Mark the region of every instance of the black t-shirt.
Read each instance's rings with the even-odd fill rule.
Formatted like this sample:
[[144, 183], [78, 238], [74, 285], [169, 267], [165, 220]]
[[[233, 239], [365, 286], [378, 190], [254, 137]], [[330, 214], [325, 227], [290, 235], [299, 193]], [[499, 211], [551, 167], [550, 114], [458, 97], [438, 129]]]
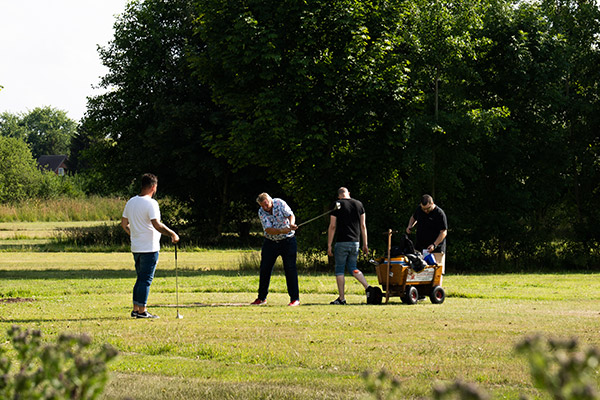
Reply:
[[[448, 229], [447, 219], [443, 210], [438, 205], [429, 213], [425, 213], [419, 205], [413, 214], [413, 218], [418, 222], [416, 226], [417, 230], [416, 233], [417, 239], [415, 247], [419, 251], [425, 249], [435, 241], [439, 235], [440, 231]], [[433, 252], [446, 252], [446, 237], [436, 248]]]
[[355, 199], [350, 198], [348, 199], [339, 199], [341, 206], [339, 210], [335, 210], [330, 214], [336, 217], [336, 242], [359, 242], [361, 233], [360, 226], [360, 216], [365, 213], [365, 211], [362, 203]]

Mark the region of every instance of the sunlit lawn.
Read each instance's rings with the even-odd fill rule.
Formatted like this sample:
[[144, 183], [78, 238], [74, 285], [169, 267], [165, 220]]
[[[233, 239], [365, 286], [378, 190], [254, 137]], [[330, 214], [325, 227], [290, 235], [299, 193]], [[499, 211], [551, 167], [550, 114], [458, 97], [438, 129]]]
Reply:
[[[285, 281], [278, 266], [272, 281], [268, 307], [247, 306], [257, 296], [258, 272], [239, 272], [237, 265], [242, 253], [235, 251], [180, 252], [178, 258], [180, 312], [185, 318], [176, 320], [174, 252], [162, 251], [148, 306], [162, 318], [152, 321], [130, 319], [129, 314], [134, 276], [131, 253], [52, 253], [10, 252], [0, 253], [0, 332], [3, 338], [7, 328], [14, 324], [39, 328], [49, 337], [63, 331], [91, 333], [98, 345], [108, 341], [121, 351], [120, 357], [111, 364], [111, 380], [105, 392], [105, 398], [167, 399], [218, 398], [358, 399], [367, 397], [361, 375], [362, 371], [386, 369], [399, 378], [405, 398], [422, 398], [430, 396], [433, 382], [460, 378], [478, 383], [495, 397], [517, 399], [520, 392], [534, 394], [525, 360], [513, 353], [513, 345], [525, 336], [536, 331], [558, 336], [578, 336], [584, 343], [600, 346], [600, 274], [453, 275], [450, 264], [444, 283], [448, 297], [443, 305], [434, 305], [426, 300], [414, 306], [401, 305], [399, 298], [391, 298], [391, 305], [366, 306], [363, 288], [352, 279], [348, 279], [348, 306], [332, 306], [327, 303], [336, 298], [333, 274], [300, 275], [301, 307], [288, 308]], [[370, 283], [376, 284], [376, 277], [371, 273], [366, 275]], [[19, 297], [22, 302], [6, 302]]]

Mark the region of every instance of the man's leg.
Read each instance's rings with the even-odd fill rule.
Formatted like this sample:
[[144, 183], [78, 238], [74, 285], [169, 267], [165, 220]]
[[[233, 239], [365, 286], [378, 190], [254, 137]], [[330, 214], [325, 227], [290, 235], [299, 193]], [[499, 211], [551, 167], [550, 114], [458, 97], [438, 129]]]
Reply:
[[341, 242], [335, 244], [334, 249], [335, 269], [336, 281], [338, 289], [339, 295], [339, 300], [341, 301], [345, 300], [345, 275], [344, 277], [347, 262], [351, 247], [352, 242]]
[[353, 273], [353, 276], [362, 284], [365, 289], [367, 289], [369, 286], [362, 272], [356, 268], [355, 268], [352, 273]]
[[348, 254], [346, 264], [348, 269], [357, 280], [362, 284], [365, 289], [369, 286], [363, 274], [357, 267], [357, 261], [359, 249], [359, 243], [352, 243], [352, 246], [348, 246]]
[[155, 252], [153, 253], [134, 253], [134, 258], [136, 267], [137, 279], [134, 287], [133, 296], [134, 310], [140, 313], [146, 312], [146, 306], [151, 284], [152, 283], [158, 259], [159, 252]]
[[336, 281], [339, 294], [339, 297], [340, 301], [346, 300], [345, 299], [345, 278], [344, 274], [340, 274], [342, 275], [336, 275]]
[[138, 287], [140, 284], [140, 272], [141, 274], [140, 265], [140, 254], [138, 253], [133, 253], [134, 263], [137, 277], [135, 283], [133, 287], [133, 311], [136, 313], [140, 311], [139, 301], [140, 301], [137, 296], [138, 291]]
[[282, 258], [286, 279], [286, 283], [291, 302], [299, 299], [299, 289], [297, 267], [297, 242], [295, 236], [280, 243], [281, 245], [281, 252]]
[[260, 275], [258, 295], [258, 299], [262, 300], [266, 300], [268, 293], [272, 271], [277, 257], [278, 258], [277, 243], [268, 239], [264, 239], [263, 245], [261, 251]]

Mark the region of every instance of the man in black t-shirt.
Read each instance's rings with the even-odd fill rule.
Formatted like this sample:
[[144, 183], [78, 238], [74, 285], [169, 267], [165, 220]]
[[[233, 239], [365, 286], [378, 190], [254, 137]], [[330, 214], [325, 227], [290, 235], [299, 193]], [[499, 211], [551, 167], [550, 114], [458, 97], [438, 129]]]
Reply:
[[429, 195], [423, 195], [420, 204], [410, 218], [408, 225], [406, 229], [407, 234], [410, 234], [413, 227], [417, 226], [417, 230], [416, 234], [417, 238], [415, 248], [419, 251], [427, 250], [430, 253], [446, 253], [446, 239], [448, 228], [447, 219], [443, 210], [434, 204], [433, 198]]
[[[330, 224], [328, 230], [328, 254], [331, 258], [335, 255], [335, 274], [339, 293], [339, 297], [329, 304], [346, 305], [345, 294], [345, 268], [363, 285], [366, 291], [369, 286], [363, 274], [357, 267], [357, 261], [360, 239], [362, 236], [362, 249], [365, 254], [368, 254], [368, 249], [366, 219], [365, 211], [363, 205], [360, 201], [351, 198], [349, 192], [345, 187], [341, 187], [338, 191], [338, 195], [340, 208], [333, 211], [330, 216]], [[335, 252], [332, 248], [334, 236], [336, 236]]]

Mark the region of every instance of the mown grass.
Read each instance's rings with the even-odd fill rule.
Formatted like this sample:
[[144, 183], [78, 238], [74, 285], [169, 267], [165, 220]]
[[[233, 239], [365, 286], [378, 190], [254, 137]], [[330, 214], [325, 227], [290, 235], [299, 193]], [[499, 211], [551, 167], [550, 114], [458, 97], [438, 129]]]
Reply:
[[[178, 257], [180, 312], [185, 318], [176, 320], [174, 253], [166, 249], [161, 254], [149, 301], [150, 309], [162, 317], [156, 321], [134, 320], [129, 317], [134, 276], [131, 253], [0, 253], [0, 340], [4, 339], [6, 329], [13, 324], [39, 328], [50, 338], [64, 331], [90, 333], [98, 346], [105, 341], [119, 348], [121, 355], [111, 366], [112, 376], [103, 398], [166, 399], [367, 399], [361, 372], [385, 368], [401, 380], [403, 399], [422, 399], [430, 395], [433, 383], [460, 378], [480, 384], [496, 399], [517, 399], [519, 392], [545, 398], [533, 388], [525, 360], [514, 354], [512, 346], [524, 336], [538, 331], [553, 336], [578, 336], [584, 343], [600, 346], [600, 274], [452, 275], [450, 264], [444, 283], [448, 297], [443, 305], [434, 305], [426, 300], [414, 306], [404, 306], [394, 297], [389, 305], [366, 306], [362, 286], [348, 278], [348, 307], [331, 306], [327, 303], [335, 298], [335, 280], [331, 274], [300, 274], [301, 307], [289, 308], [284, 278], [280, 266], [273, 277], [268, 307], [251, 307], [246, 305], [256, 297], [258, 273], [237, 268], [244, 253], [236, 251], [180, 252]], [[366, 275], [370, 283], [376, 284], [374, 275]], [[7, 302], [17, 297], [29, 301]]]

